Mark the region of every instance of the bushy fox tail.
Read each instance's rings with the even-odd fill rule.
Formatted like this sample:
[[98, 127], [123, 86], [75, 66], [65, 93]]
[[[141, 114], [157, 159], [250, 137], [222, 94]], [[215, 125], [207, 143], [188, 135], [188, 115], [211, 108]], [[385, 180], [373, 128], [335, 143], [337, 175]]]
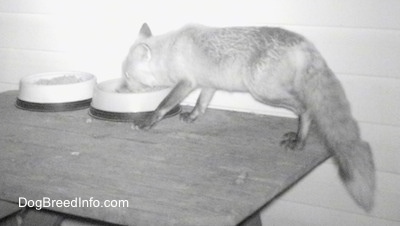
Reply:
[[352, 116], [350, 106], [340, 83], [330, 69], [323, 62], [318, 65], [308, 68], [304, 94], [305, 103], [314, 121], [328, 148], [332, 153], [339, 166], [340, 175], [349, 193], [360, 206], [368, 212], [372, 209], [374, 202], [375, 178], [375, 170], [371, 151], [368, 143], [361, 140], [357, 123]]

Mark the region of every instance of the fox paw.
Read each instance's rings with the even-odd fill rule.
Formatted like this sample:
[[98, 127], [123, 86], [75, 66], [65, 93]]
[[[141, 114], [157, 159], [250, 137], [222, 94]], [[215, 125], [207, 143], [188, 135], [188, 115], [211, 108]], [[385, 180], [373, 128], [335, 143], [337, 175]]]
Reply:
[[151, 129], [152, 126], [145, 123], [133, 123], [131, 127], [134, 130], [139, 130], [146, 131], [150, 129]]
[[193, 117], [193, 116], [191, 112], [184, 112], [180, 114], [180, 120], [185, 122], [188, 123], [193, 123], [197, 118], [198, 117]]
[[150, 116], [148, 116], [140, 120], [134, 122], [131, 128], [137, 130], [148, 130], [152, 128], [156, 123], [158, 121], [154, 120], [154, 117]]
[[282, 141], [280, 142], [280, 146], [284, 147], [287, 150], [302, 150], [304, 146], [304, 143], [299, 140], [298, 137], [297, 133], [293, 132], [289, 132], [285, 134], [284, 133]]

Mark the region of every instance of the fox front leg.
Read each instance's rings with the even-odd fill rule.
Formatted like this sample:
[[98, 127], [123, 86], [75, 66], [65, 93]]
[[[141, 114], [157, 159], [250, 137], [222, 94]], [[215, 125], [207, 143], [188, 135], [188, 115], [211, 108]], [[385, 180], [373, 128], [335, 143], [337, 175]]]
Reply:
[[201, 91], [200, 95], [198, 98], [195, 106], [191, 112], [185, 112], [180, 115], [180, 119], [185, 122], [190, 123], [195, 121], [200, 115], [204, 114], [216, 90], [211, 88], [203, 88]]
[[282, 146], [287, 150], [302, 150], [305, 145], [306, 138], [307, 138], [310, 126], [312, 121], [309, 113], [305, 112], [299, 116], [298, 130], [296, 134], [296, 132], [289, 132], [285, 134], [284, 133], [283, 139], [280, 144]]
[[134, 128], [147, 130], [151, 128], [158, 122], [163, 119], [163, 118], [166, 114], [183, 100], [186, 96], [192, 92], [195, 88], [192, 83], [186, 81], [182, 81], [177, 84], [167, 96], [159, 105], [155, 111], [151, 114], [143, 119], [142, 121], [135, 123]]

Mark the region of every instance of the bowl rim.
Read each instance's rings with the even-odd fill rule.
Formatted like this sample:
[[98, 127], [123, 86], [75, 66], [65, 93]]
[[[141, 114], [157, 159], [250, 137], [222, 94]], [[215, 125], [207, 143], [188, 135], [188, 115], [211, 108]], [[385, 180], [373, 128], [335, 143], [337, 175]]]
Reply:
[[165, 90], [169, 90], [173, 88], [170, 87], [165, 87], [159, 86], [161, 87], [154, 87], [153, 89], [145, 90], [147, 91], [133, 92], [116, 92], [115, 90], [111, 90], [107, 89], [106, 85], [116, 85], [113, 83], [120, 83], [120, 84], [125, 80], [122, 78], [113, 78], [115, 79], [111, 79], [103, 81], [98, 83], [95, 88], [99, 91], [106, 93], [114, 94], [119, 95], [125, 95], [123, 94], [130, 95], [143, 95], [160, 92], [165, 92]]

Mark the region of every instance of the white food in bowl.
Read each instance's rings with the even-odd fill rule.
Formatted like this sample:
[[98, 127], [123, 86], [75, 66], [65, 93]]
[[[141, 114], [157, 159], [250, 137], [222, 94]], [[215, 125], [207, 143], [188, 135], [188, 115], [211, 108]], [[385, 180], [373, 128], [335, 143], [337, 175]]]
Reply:
[[49, 103], [64, 103], [73, 102], [91, 99], [93, 95], [93, 90], [96, 84], [96, 79], [94, 75], [83, 72], [52, 72], [48, 73], [34, 74], [20, 79], [18, 99], [28, 102], [45, 104]]
[[36, 84], [41, 85], [56, 85], [71, 84], [75, 83], [84, 82], [86, 78], [74, 75], [62, 75], [62, 76], [50, 78], [42, 78], [35, 82]]
[[117, 91], [121, 84], [121, 79], [114, 79], [99, 83], [96, 87], [94, 91], [91, 107], [100, 110], [109, 112], [128, 113], [150, 112], [155, 110], [161, 102], [168, 94], [171, 90], [171, 88], [158, 88], [158, 89], [135, 93], [131, 92], [119, 92]]

